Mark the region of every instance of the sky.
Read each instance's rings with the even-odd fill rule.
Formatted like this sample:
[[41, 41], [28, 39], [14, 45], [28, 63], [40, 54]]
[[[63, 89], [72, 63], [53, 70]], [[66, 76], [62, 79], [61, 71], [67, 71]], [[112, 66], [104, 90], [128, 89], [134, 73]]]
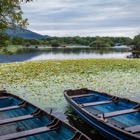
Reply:
[[136, 35], [140, 33], [140, 0], [34, 0], [34, 2], [29, 3], [25, 4], [22, 4], [22, 10], [24, 14], [23, 17], [28, 19], [29, 24], [28, 29], [29, 29], [43, 35], [57, 36], [61, 37], [62, 36], [85, 36], [83, 37], [90, 36], [124, 36], [133, 38]]

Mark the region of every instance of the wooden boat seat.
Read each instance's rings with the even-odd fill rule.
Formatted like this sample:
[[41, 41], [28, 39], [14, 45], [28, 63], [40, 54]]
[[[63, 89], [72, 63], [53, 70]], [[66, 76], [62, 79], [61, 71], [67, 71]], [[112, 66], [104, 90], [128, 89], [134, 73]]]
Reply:
[[116, 98], [112, 97], [111, 99], [104, 101], [94, 102], [81, 104], [83, 108], [84, 107], [93, 106], [98, 105], [107, 104], [115, 102], [118, 102], [119, 100], [119, 99], [115, 97]]
[[0, 125], [9, 124], [7, 123], [12, 123], [25, 120], [30, 119], [37, 117], [39, 117], [41, 113], [39, 109], [38, 113], [36, 109], [36, 111], [30, 115], [26, 115], [18, 117], [11, 118], [2, 120], [0, 120]]
[[18, 139], [34, 135], [38, 134], [52, 131], [56, 130], [60, 128], [60, 121], [59, 120], [55, 118], [50, 124], [46, 126], [33, 129], [20, 132], [9, 134], [1, 136], [0, 135], [0, 140], [5, 140]]
[[80, 95], [76, 95], [70, 96], [71, 100], [73, 98], [78, 98], [91, 96], [95, 96], [97, 95], [89, 94], [84, 94]]
[[127, 114], [140, 111], [139, 109], [135, 109], [134, 108], [130, 109], [123, 110], [111, 112], [110, 113], [98, 114], [98, 117], [106, 118], [113, 117], [125, 114]]
[[140, 132], [140, 125], [136, 125], [136, 126], [127, 127], [123, 130], [125, 130], [132, 133], [136, 133]]
[[0, 108], [0, 112], [5, 111], [16, 109], [21, 108], [26, 106], [26, 102], [23, 102], [19, 104], [14, 106], [11, 106]]
[[16, 117], [2, 120], [0, 120], [0, 125], [2, 125], [15, 122], [21, 121], [33, 118], [35, 117], [31, 115], [26, 115], [24, 116]]
[[50, 128], [46, 126], [42, 127], [33, 129], [20, 132], [9, 134], [1, 136], [0, 135], [0, 140], [9, 140], [14, 139], [12, 140], [17, 139], [18, 139], [30, 136], [42, 133], [53, 131], [58, 129], [59, 127], [54, 128]]

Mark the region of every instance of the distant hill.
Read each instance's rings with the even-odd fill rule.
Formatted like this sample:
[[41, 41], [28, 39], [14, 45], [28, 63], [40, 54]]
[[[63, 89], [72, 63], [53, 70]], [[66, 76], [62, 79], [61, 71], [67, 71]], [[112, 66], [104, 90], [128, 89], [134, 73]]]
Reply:
[[6, 32], [10, 37], [20, 37], [26, 39], [39, 39], [46, 38], [50, 38], [50, 36], [46, 35], [45, 36], [34, 32], [26, 29], [23, 29], [23, 30], [19, 28], [18, 28], [14, 31], [10, 29], [7, 29]]

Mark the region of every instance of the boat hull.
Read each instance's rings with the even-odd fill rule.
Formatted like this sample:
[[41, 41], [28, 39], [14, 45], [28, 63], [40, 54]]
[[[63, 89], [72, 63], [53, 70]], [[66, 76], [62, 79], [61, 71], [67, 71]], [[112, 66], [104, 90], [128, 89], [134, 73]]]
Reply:
[[73, 127], [60, 120], [51, 114], [48, 113], [34, 105], [28, 102], [17, 96], [12, 94], [5, 91], [0, 91], [0, 140], [7, 140], [20, 139], [22, 138], [28, 140], [38, 140], [36, 139], [45, 140], [62, 140], [60, 139], [67, 140], [73, 140], [77, 139], [82, 140], [89, 140], [91, 139]]
[[97, 118], [92, 115], [91, 114], [80, 107], [68, 96], [67, 91], [64, 91], [64, 96], [69, 104], [78, 116], [85, 122], [94, 128], [106, 137], [106, 138], [116, 140], [127, 140], [125, 139], [130, 140], [139, 139], [138, 137], [134, 137], [133, 135], [126, 133], [128, 132], [124, 133], [121, 129], [120, 131], [120, 128], [116, 128], [116, 126], [114, 130], [114, 126], [106, 123], [105, 121]]

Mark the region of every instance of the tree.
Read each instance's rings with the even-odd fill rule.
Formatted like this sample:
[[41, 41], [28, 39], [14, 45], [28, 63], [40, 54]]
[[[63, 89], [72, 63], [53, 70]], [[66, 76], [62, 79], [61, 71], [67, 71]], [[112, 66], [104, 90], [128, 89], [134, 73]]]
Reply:
[[1, 32], [0, 35], [0, 46], [1, 48], [4, 44], [4, 46], [8, 45], [7, 42], [8, 42], [10, 38], [5, 32]]
[[51, 46], [54, 47], [59, 47], [60, 45], [57, 41], [53, 40], [52, 42], [51, 40]]
[[5, 32], [6, 29], [10, 28], [14, 30], [17, 27], [21, 28], [25, 28], [28, 24], [27, 19], [23, 19], [22, 16], [23, 13], [21, 9], [20, 4], [23, 3], [28, 2], [33, 0], [0, 0], [0, 39], [1, 37], [0, 47], [5, 46], [6, 44], [7, 39], [6, 35], [7, 36]]
[[25, 42], [23, 38], [17, 37], [13, 37], [12, 42], [13, 45], [25, 45]]
[[135, 50], [140, 50], [140, 34], [139, 34], [135, 36], [132, 43], [132, 49]]
[[32, 45], [40, 45], [40, 41], [35, 39], [26, 39], [25, 41], [29, 42], [31, 46]]
[[109, 47], [114, 46], [114, 43], [108, 38], [101, 37], [103, 38], [98, 37], [97, 39], [90, 44], [90, 47]]

